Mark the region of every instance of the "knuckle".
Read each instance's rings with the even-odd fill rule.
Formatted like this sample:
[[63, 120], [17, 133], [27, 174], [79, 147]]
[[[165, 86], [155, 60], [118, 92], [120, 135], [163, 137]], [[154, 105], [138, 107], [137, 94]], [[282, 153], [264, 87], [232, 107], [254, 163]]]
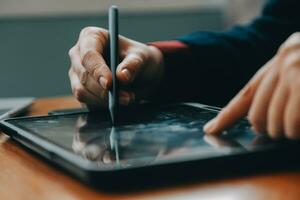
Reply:
[[92, 33], [94, 33], [95, 29], [95, 27], [90, 26], [86, 26], [88, 27], [85, 27], [81, 30], [80, 35], [88, 35]]
[[89, 68], [93, 67], [95, 64], [94, 65], [95, 61], [94, 62], [96, 55], [97, 57], [97, 52], [93, 50], [88, 50], [90, 51], [87, 51], [83, 57], [82, 62], [83, 66], [87, 68], [88, 72], [90, 70]]
[[297, 33], [293, 33], [279, 48], [279, 53], [281, 53], [283, 55], [288, 55], [290, 52], [295, 50], [299, 48], [300, 46], [300, 32], [295, 32]]
[[70, 58], [74, 55], [75, 51], [75, 47], [76, 48], [74, 45], [71, 49], [70, 47], [70, 51], [69, 49], [68, 54]]
[[72, 81], [74, 78], [74, 71], [72, 66], [71, 66], [68, 72], [69, 79], [70, 79], [72, 85]]
[[284, 65], [280, 70], [279, 75], [280, 78], [285, 80], [286, 81], [292, 80], [290, 79], [293, 78], [295, 74], [295, 66], [293, 65], [286, 64], [288, 65]]
[[106, 64], [104, 63], [99, 63], [96, 65], [99, 72], [102, 72], [106, 70], [107, 68]]
[[138, 48], [134, 48], [134, 49], [133, 53], [139, 58], [142, 60], [149, 60], [149, 58], [152, 53], [151, 49], [147, 46], [144, 45], [140, 46], [140, 45], [136, 47]]
[[99, 38], [103, 38], [108, 39], [108, 34], [107, 30], [99, 27], [88, 26], [88, 27], [83, 28], [80, 33], [80, 36], [84, 36], [91, 35], [97, 36]]
[[134, 55], [134, 57], [133, 55], [131, 60], [134, 66], [138, 66], [142, 65], [143, 61], [143, 58], [138, 55]]
[[72, 77], [73, 71], [73, 70], [71, 66], [69, 70], [68, 71], [68, 75], [70, 79]]
[[280, 74], [281, 78], [287, 79], [287, 77], [288, 79], [291, 73], [291, 67], [289, 66], [283, 66], [280, 71]]
[[123, 64], [122, 68], [130, 68], [133, 73], [140, 68], [140, 67], [143, 63], [143, 59], [140, 56], [133, 54], [131, 56], [130, 54], [130, 59], [129, 59]]
[[295, 83], [298, 83], [298, 74], [299, 73], [295, 72], [299, 70], [297, 66], [291, 65], [285, 65], [285, 67], [284, 65], [280, 71], [279, 78], [279, 79], [283, 80], [286, 83], [290, 83], [292, 82], [294, 86], [298, 84]]
[[107, 30], [106, 30], [102, 28], [97, 28], [94, 33], [99, 39], [108, 39], [108, 34]]
[[93, 57], [95, 53], [95, 51], [93, 50], [88, 50], [84, 55], [82, 60], [83, 64], [89, 63], [91, 58], [93, 58]]
[[146, 47], [139, 47], [136, 53], [137, 56], [142, 60], [148, 60], [150, 52], [150, 50], [145, 48]]
[[292, 69], [295, 68], [299, 68], [300, 66], [300, 44], [299, 46], [299, 50], [288, 53], [290, 54], [286, 56], [283, 61], [283, 67], [281, 68], [289, 68], [287, 69], [292, 68]]
[[291, 40], [295, 40], [299, 42], [300, 42], [300, 32], [297, 32], [293, 33], [290, 37]]

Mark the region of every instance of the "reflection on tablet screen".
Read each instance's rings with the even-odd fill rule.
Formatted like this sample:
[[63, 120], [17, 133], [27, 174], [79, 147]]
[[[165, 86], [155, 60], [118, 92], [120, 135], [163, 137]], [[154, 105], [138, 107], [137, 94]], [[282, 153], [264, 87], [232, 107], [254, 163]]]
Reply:
[[119, 123], [117, 127], [112, 128], [109, 119], [103, 116], [108, 116], [108, 114], [86, 114], [88, 113], [60, 116], [53, 116], [46, 118], [20, 120], [12, 121], [15, 125], [25, 129], [75, 153], [84, 159], [96, 162], [100, 165], [105, 165], [109, 164], [118, 167], [124, 167], [153, 164], [158, 161], [195, 155], [199, 157], [206, 157], [216, 155], [228, 154], [237, 151], [247, 151], [260, 145], [271, 142], [264, 137], [256, 137], [251, 131], [246, 121], [242, 122], [221, 137], [204, 136], [202, 129], [204, 124], [216, 115], [215, 112], [178, 104], [177, 106], [170, 106], [157, 109], [153, 108], [134, 109], [120, 113]]

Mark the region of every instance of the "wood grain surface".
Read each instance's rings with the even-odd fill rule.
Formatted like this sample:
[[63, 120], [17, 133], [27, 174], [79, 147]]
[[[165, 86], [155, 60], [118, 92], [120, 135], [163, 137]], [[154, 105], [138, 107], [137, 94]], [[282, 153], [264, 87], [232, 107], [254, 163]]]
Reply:
[[[92, 189], [58, 169], [51, 166], [10, 139], [4, 134], [0, 132], [0, 200], [13, 200], [17, 199], [26, 200], [80, 200], [111, 199], [185, 199], [239, 200], [242, 199], [251, 200], [255, 199], [270, 200], [282, 199], [286, 200], [291, 199], [300, 199], [300, 173], [296, 171], [287, 171], [272, 173], [215, 180], [207, 181], [209, 182], [201, 181], [192, 184], [166, 187], [162, 189], [153, 189], [128, 193], [113, 193]], [[40, 99], [35, 102], [31, 108], [29, 115], [41, 115], [46, 114], [49, 110], [80, 107], [79, 103], [71, 97], [62, 97], [60, 98]]]

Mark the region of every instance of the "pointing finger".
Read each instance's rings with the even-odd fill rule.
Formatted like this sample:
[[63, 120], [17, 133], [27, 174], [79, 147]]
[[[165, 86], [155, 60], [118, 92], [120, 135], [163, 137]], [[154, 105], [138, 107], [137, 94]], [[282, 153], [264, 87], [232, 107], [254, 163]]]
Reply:
[[242, 90], [229, 102], [229, 104], [218, 114], [219, 115], [207, 123], [204, 127], [204, 131], [208, 134], [220, 134], [223, 130], [227, 129], [233, 125], [236, 121], [247, 115], [248, 111], [250, 107], [255, 93], [257, 88], [265, 74], [268, 69], [267, 67], [262, 67], [256, 74]]

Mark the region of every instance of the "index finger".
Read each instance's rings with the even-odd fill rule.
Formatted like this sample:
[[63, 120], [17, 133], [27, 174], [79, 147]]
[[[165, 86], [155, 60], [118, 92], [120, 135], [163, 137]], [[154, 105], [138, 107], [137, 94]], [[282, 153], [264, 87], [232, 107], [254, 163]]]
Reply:
[[203, 129], [205, 133], [210, 134], [219, 134], [223, 131], [229, 128], [238, 120], [246, 116], [248, 112], [250, 107], [256, 90], [268, 68], [266, 67], [262, 67], [247, 84], [229, 103], [226, 107], [222, 109], [220, 113], [213, 119], [206, 124]]
[[88, 73], [92, 75], [97, 82], [101, 84], [104, 89], [108, 89], [112, 82], [112, 77], [111, 72], [103, 56], [108, 40], [108, 34], [106, 30], [100, 28], [94, 27], [90, 27], [83, 29], [80, 35], [78, 43], [80, 51], [81, 61], [82, 59], [82, 64], [86, 69]]

